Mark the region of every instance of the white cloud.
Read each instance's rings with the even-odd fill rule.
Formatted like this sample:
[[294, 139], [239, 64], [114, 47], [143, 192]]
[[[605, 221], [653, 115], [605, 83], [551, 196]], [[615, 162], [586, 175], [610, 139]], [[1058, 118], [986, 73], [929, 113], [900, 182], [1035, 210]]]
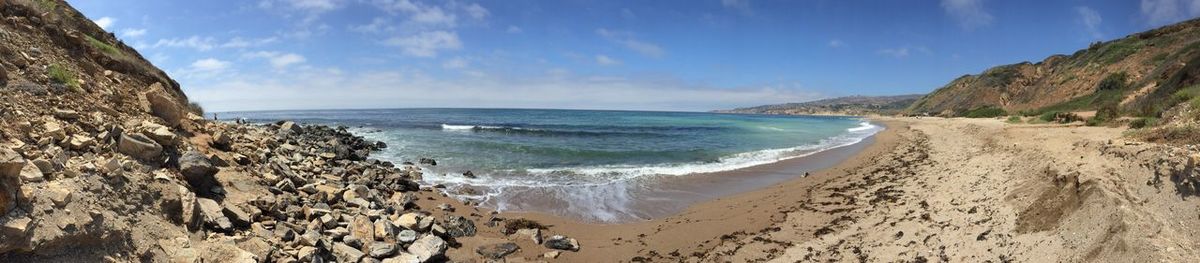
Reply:
[[915, 47], [904, 46], [906, 47], [890, 48], [886, 48], [878, 50], [877, 53], [899, 59], [908, 57], [915, 53], [928, 54], [932, 53], [928, 48], [919, 46]]
[[469, 62], [464, 58], [460, 57], [456, 57], [445, 61], [441, 64], [444, 69], [463, 69], [469, 67]]
[[341, 8], [345, 4], [346, 0], [263, 0], [259, 2], [259, 7], [268, 10], [278, 10], [285, 8], [292, 10], [303, 12], [303, 23], [308, 24], [316, 21], [322, 14]]
[[413, 35], [401, 37], [394, 37], [385, 41], [386, 45], [401, 47], [406, 55], [418, 57], [436, 57], [440, 51], [447, 50], [457, 50], [462, 48], [462, 44], [459, 39], [457, 33], [445, 31], [430, 31], [423, 32]]
[[990, 25], [994, 20], [993, 16], [984, 9], [983, 4], [983, 0], [942, 0], [941, 5], [945, 12], [955, 19], [964, 30], [970, 31], [977, 28]]
[[1148, 24], [1155, 26], [1165, 25], [1200, 16], [1200, 0], [1142, 0], [1140, 3], [1140, 12]]
[[135, 38], [143, 36], [147, 33], [147, 30], [145, 29], [125, 28], [127, 29], [123, 29], [121, 35], [124, 37], [131, 38]]
[[116, 20], [115, 18], [107, 17], [101, 17], [101, 18], [94, 20], [94, 23], [103, 29], [108, 30], [108, 28], [114, 24], [115, 24]]
[[838, 48], [843, 47], [846, 45], [842, 40], [836, 39], [832, 39], [834, 40], [830, 40], [827, 45], [830, 47], [834, 48]]
[[206, 37], [192, 36], [187, 38], [183, 38], [161, 39], [150, 47], [153, 48], [165, 47], [182, 48], [192, 48], [201, 51], [207, 51], [216, 47], [216, 40], [211, 37]]
[[[457, 23], [457, 16], [451, 12], [447, 12], [445, 7], [440, 6], [423, 4], [415, 1], [407, 0], [373, 0], [372, 2], [381, 9], [386, 12], [394, 14], [403, 14], [408, 15], [408, 22], [421, 26], [444, 27], [455, 27]], [[486, 16], [487, 10], [481, 7], [473, 12], [484, 12], [482, 13], [473, 13], [469, 10], [465, 11], [471, 16], [478, 15]]]
[[386, 32], [394, 30], [394, 28], [391, 24], [391, 20], [385, 17], [375, 17], [370, 24], [355, 26], [351, 26], [349, 30], [364, 33], [377, 33]]
[[270, 72], [265, 75], [239, 75], [208, 83], [185, 83], [184, 87], [190, 98], [203, 104], [212, 111], [293, 109], [440, 107], [605, 109], [668, 110], [706, 110], [817, 99], [819, 95], [790, 85], [778, 86], [771, 85], [736, 87], [717, 87], [691, 84], [672, 78], [633, 79], [608, 76], [580, 76], [561, 69], [547, 69], [543, 74], [524, 77], [514, 77], [508, 74], [474, 74], [467, 78], [439, 79], [419, 71], [410, 70], [349, 72], [336, 69], [301, 69], [297, 72]]
[[750, 14], [751, 12], [750, 4], [750, 0], [720, 0], [723, 7], [735, 9], [745, 14]]
[[506, 32], [515, 34], [518, 33], [522, 33], [523, 31], [523, 29], [519, 27], [514, 25], [510, 25], [507, 29]]
[[221, 71], [227, 69], [232, 63], [213, 58], [207, 58], [205, 59], [197, 60], [190, 65], [193, 70], [206, 72]]
[[306, 62], [306, 58], [301, 55], [293, 53], [286, 53], [270, 51], [260, 51], [245, 54], [244, 57], [251, 58], [260, 58], [265, 59], [276, 69], [283, 69], [291, 65], [302, 63]]
[[666, 52], [660, 47], [652, 43], [644, 42], [635, 38], [632, 33], [623, 31], [615, 31], [601, 28], [596, 30], [597, 34], [608, 40], [621, 45], [629, 49], [642, 54], [646, 56], [658, 58], [663, 56]]
[[596, 63], [600, 65], [606, 66], [615, 65], [620, 65], [622, 62], [618, 60], [609, 57], [605, 55], [596, 55], [595, 58]]
[[487, 17], [491, 13], [487, 9], [481, 6], [476, 3], [471, 3], [473, 4], [467, 5], [464, 9], [468, 15], [475, 19], [481, 20]]
[[1102, 21], [1102, 17], [1097, 11], [1085, 6], [1081, 6], [1076, 8], [1079, 23], [1084, 26], [1085, 30], [1089, 33], [1091, 38], [1097, 39], [1101, 39], [1104, 37], [1099, 28]]
[[257, 39], [249, 39], [249, 40], [239, 37], [235, 37], [220, 45], [220, 47], [227, 48], [240, 48], [255, 47], [267, 45], [278, 41], [278, 38], [274, 37], [270, 37]]
[[621, 15], [624, 19], [631, 20], [636, 19], [637, 17], [635, 13], [630, 9], [628, 8], [622, 8], [621, 11]]

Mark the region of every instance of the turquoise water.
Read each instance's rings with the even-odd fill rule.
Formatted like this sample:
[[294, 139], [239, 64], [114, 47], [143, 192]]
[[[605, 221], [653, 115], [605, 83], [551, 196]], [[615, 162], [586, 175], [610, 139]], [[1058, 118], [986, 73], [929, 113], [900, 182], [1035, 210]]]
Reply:
[[[369, 139], [385, 142], [390, 146], [373, 157], [398, 163], [433, 157], [439, 165], [425, 167], [425, 185], [447, 185], [448, 193], [500, 209], [530, 210], [530, 206], [514, 204], [518, 194], [536, 188], [539, 193], [561, 199], [576, 199], [581, 202], [605, 202], [600, 207], [630, 202], [622, 199], [636, 199], [631, 188], [653, 189], [654, 178], [721, 172], [775, 162], [857, 142], [881, 129], [858, 118], [834, 117], [747, 115], [675, 112], [486, 109], [391, 109], [383, 110], [289, 111], [223, 113], [224, 118], [244, 117], [251, 121], [268, 122], [285, 119], [306, 123], [349, 126], [356, 133]], [[569, 211], [569, 215], [599, 221], [609, 221], [646, 217], [635, 211], [622, 211], [630, 206]], [[469, 170], [478, 178], [467, 178], [460, 174]]]

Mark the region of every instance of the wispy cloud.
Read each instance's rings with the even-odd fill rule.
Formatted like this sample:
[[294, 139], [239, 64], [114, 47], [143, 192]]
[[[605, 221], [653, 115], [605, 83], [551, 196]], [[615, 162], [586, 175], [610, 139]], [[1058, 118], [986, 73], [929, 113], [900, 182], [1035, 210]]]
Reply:
[[888, 48], [881, 49], [877, 51], [878, 54], [895, 58], [899, 59], [908, 57], [914, 54], [930, 54], [933, 52], [926, 47], [920, 46], [913, 47], [909, 46], [904, 47]]
[[116, 20], [115, 18], [109, 17], [102, 17], [93, 21], [96, 25], [97, 25], [103, 29], [108, 30], [108, 28], [115, 24]]
[[209, 51], [217, 46], [215, 38], [210, 37], [190, 36], [192, 37], [182, 38], [161, 39], [150, 47], [152, 48], [167, 47], [178, 48], [192, 48], [201, 51]]
[[601, 28], [596, 30], [597, 34], [610, 41], [621, 45], [629, 49], [646, 56], [657, 58], [662, 57], [666, 52], [656, 44], [645, 42], [635, 38], [633, 33], [624, 31], [617, 31]]
[[227, 48], [240, 48], [257, 47], [267, 45], [278, 41], [278, 38], [274, 37], [270, 37], [255, 39], [247, 39], [240, 37], [235, 37], [224, 43], [220, 47]]
[[317, 21], [322, 14], [339, 9], [345, 5], [346, 0], [261, 0], [258, 7], [265, 9], [272, 10], [285, 9], [302, 12], [303, 16], [302, 22], [306, 25]]
[[130, 28], [126, 28], [121, 31], [121, 36], [129, 38], [135, 38], [143, 36], [147, 33], [147, 30], [143, 28], [144, 29]]
[[1103, 39], [1103, 34], [1101, 33], [1100, 26], [1102, 19], [1101, 15], [1095, 10], [1085, 6], [1080, 6], [1075, 8], [1078, 16], [1078, 21], [1085, 29], [1093, 39]]
[[622, 62], [618, 60], [609, 57], [605, 55], [599, 54], [595, 56], [595, 60], [597, 64], [604, 66], [620, 65]]
[[832, 39], [834, 40], [830, 40], [827, 45], [832, 48], [840, 48], [846, 46], [846, 43], [841, 40], [837, 39]]
[[436, 57], [440, 51], [458, 50], [462, 48], [462, 44], [456, 32], [440, 31], [429, 31], [407, 36], [394, 37], [385, 41], [386, 45], [394, 46], [402, 48], [404, 54], [417, 57]]
[[243, 56], [247, 58], [252, 58], [265, 59], [274, 69], [280, 70], [288, 67], [288, 66], [306, 62], [306, 58], [301, 55], [293, 53], [287, 53], [272, 51], [259, 51], [245, 54]]
[[967, 31], [971, 31], [977, 28], [990, 25], [994, 20], [993, 16], [984, 9], [983, 0], [942, 0], [941, 5], [945, 12], [958, 22], [960, 27]]
[[447, 60], [442, 63], [442, 67], [445, 69], [463, 69], [469, 67], [469, 62], [466, 58], [460, 57], [455, 57]]
[[221, 71], [226, 69], [230, 67], [231, 63], [227, 61], [223, 61], [215, 58], [207, 58], [205, 59], [201, 59], [196, 61], [191, 64], [191, 67], [193, 70], [210, 72], [215, 71]]
[[523, 29], [519, 27], [514, 25], [511, 25], [507, 28], [506, 32], [515, 34], [524, 32], [523, 31]]
[[1147, 23], [1153, 26], [1158, 26], [1173, 23], [1198, 16], [1200, 16], [1200, 0], [1141, 0], [1140, 5], [1140, 12]]
[[752, 14], [752, 10], [750, 6], [750, 0], [720, 0], [722, 6], [733, 9], [737, 10], [742, 13], [748, 15]]

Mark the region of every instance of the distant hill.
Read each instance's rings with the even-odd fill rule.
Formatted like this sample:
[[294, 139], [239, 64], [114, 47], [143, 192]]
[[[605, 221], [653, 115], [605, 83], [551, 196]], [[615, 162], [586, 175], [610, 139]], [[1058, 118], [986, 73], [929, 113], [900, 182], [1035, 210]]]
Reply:
[[779, 114], [794, 115], [807, 114], [830, 115], [868, 115], [872, 114], [889, 115], [898, 113], [925, 95], [916, 94], [912, 95], [884, 96], [853, 96], [819, 100], [809, 102], [768, 105], [728, 110], [718, 110], [713, 112], [724, 113], [767, 114]]
[[[1155, 118], [1173, 118], [1176, 112], [1186, 109], [1187, 101], [1195, 102], [1200, 90], [1197, 86], [1200, 76], [1200, 20], [1190, 20], [1106, 42], [1097, 42], [1070, 55], [1053, 55], [1037, 63], [1025, 62], [994, 67], [976, 75], [966, 75], [958, 78], [922, 98], [907, 109], [905, 113], [947, 116], [967, 116], [974, 112], [997, 112], [1001, 110], [1009, 114], [1033, 115], [1054, 112], [1099, 110], [1100, 114], [1112, 119], [1123, 116]], [[1176, 105], [1185, 107], [1171, 111]]]

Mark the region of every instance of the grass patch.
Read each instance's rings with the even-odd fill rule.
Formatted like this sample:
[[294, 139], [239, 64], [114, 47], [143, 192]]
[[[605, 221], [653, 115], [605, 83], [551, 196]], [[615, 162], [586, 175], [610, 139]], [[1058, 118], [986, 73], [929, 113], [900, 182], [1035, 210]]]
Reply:
[[1139, 118], [1129, 123], [1129, 127], [1135, 129], [1139, 129], [1147, 127], [1156, 126], [1159, 122], [1158, 118], [1152, 117], [1146, 117], [1142, 118]]
[[1029, 122], [1034, 124], [1036, 119], [1036, 123], [1047, 123], [1051, 122], [1064, 123], [1070, 123], [1083, 120], [1081, 117], [1073, 113], [1067, 112], [1062, 112], [1053, 111], [1049, 112], [1045, 112], [1041, 114], [1035, 119]]
[[993, 118], [1007, 115], [1007, 112], [1000, 108], [995, 106], [983, 106], [966, 112], [961, 116], [968, 118]]
[[36, 0], [37, 4], [47, 11], [56, 11], [58, 7], [58, 3], [56, 1], [52, 0]]
[[64, 85], [71, 89], [72, 91], [81, 92], [82, 90], [81, 85], [79, 81], [73, 72], [57, 64], [51, 64], [48, 69], [48, 75], [53, 82]]
[[1019, 124], [1023, 122], [1021, 117], [1019, 116], [1010, 116], [1006, 121], [1007, 123], [1014, 124]]
[[118, 57], [123, 55], [121, 51], [115, 47], [109, 44], [94, 38], [90, 36], [85, 36], [87, 42], [93, 47], [101, 51], [102, 52], [111, 56]]
[[1042, 108], [1029, 112], [1024, 112], [1028, 115], [1039, 115], [1046, 113], [1067, 112], [1101, 108], [1107, 105], [1118, 105], [1123, 98], [1129, 87], [1128, 75], [1123, 72], [1117, 72], [1109, 75], [1098, 84], [1096, 90], [1092, 94], [1075, 98], [1070, 100]]
[[1107, 43], [1095, 45], [1094, 49], [1089, 49], [1087, 62], [1096, 62], [1103, 65], [1110, 65], [1120, 61], [1142, 49], [1145, 45], [1144, 41], [1135, 37], [1129, 37]]
[[1193, 125], [1188, 125], [1184, 126], [1175, 126], [1159, 128], [1137, 133], [1138, 137], [1149, 142], [1160, 143], [1164, 143], [1180, 145], [1194, 144], [1195, 142], [1200, 141], [1200, 127]]

